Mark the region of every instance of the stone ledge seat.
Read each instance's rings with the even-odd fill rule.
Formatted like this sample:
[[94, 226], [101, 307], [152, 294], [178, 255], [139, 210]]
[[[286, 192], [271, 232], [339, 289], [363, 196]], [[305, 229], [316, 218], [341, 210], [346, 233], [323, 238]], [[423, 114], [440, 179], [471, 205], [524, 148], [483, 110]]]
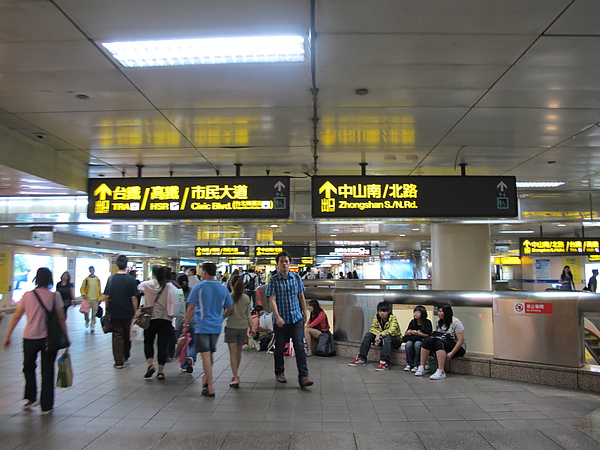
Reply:
[[[467, 353], [464, 357], [451, 359], [447, 373], [453, 373], [524, 382], [596, 392], [600, 392], [600, 372], [596, 366], [584, 366], [580, 368], [574, 368], [494, 359], [491, 355], [471, 354]], [[360, 343], [336, 341], [337, 356], [352, 358], [357, 358]], [[402, 367], [406, 364], [403, 350], [392, 350], [391, 362]], [[379, 362], [380, 347], [372, 345], [368, 355], [368, 361]]]

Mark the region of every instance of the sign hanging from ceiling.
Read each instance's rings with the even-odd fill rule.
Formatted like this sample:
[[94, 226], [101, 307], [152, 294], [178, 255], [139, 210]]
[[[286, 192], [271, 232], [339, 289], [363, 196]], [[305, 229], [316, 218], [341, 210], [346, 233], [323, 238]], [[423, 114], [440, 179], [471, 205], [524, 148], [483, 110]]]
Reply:
[[520, 238], [520, 256], [545, 255], [600, 255], [600, 240], [596, 239], [536, 239]]
[[259, 246], [255, 247], [254, 253], [256, 257], [276, 257], [280, 252], [287, 251], [294, 258], [310, 257], [310, 248], [307, 244], [307, 246]]
[[249, 246], [195, 246], [195, 257], [210, 256], [249, 256]]
[[317, 246], [317, 256], [335, 256], [358, 257], [367, 257], [371, 256], [371, 247], [346, 247], [324, 246]]
[[329, 177], [315, 176], [312, 180], [312, 217], [325, 218], [342, 217], [346, 218], [363, 217], [409, 217], [413, 218], [432, 217], [515, 217], [518, 213], [517, 204], [516, 177], [460, 176], [334, 176]]
[[261, 218], [268, 219], [289, 217], [289, 177], [214, 177], [206, 178], [129, 178], [107, 179], [88, 179], [88, 219], [182, 219], [205, 218]]

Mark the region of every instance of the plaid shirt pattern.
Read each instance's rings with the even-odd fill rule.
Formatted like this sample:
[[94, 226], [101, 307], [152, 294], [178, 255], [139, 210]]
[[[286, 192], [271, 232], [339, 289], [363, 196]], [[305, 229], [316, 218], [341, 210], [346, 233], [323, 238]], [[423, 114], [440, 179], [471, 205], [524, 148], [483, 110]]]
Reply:
[[266, 297], [276, 297], [276, 303], [279, 314], [286, 324], [295, 323], [303, 318], [298, 297], [298, 294], [306, 290], [299, 276], [290, 271], [287, 278], [284, 278], [279, 271], [275, 275], [271, 276], [267, 286]]

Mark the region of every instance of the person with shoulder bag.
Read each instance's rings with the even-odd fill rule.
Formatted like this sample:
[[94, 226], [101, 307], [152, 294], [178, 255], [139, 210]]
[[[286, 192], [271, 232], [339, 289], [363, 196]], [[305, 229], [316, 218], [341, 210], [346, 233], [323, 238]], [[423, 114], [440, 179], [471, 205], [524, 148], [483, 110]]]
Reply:
[[149, 326], [144, 331], [144, 350], [147, 362], [147, 370], [144, 376], [146, 378], [152, 377], [156, 370], [153, 364], [154, 352], [154, 343], [157, 337], [158, 371], [156, 378], [161, 381], [165, 380], [164, 368], [168, 354], [168, 346], [173, 330], [172, 321], [168, 313], [169, 307], [168, 303], [169, 293], [169, 289], [178, 290], [172, 283], [167, 284], [165, 266], [155, 265], [152, 270], [153, 279], [149, 281], [145, 281], [139, 284], [138, 289], [143, 293], [145, 307], [152, 307], [151, 317]]
[[[38, 353], [41, 353], [41, 394], [40, 398], [42, 414], [52, 413], [54, 404], [55, 364], [58, 350], [69, 346], [68, 334], [65, 320], [64, 305], [61, 294], [57, 292], [51, 292], [49, 288], [53, 285], [52, 272], [47, 268], [39, 268], [34, 280], [36, 287], [33, 291], [26, 292], [20, 301], [9, 325], [4, 343], [4, 348], [9, 348], [11, 344], [11, 335], [24, 313], [27, 317], [27, 322], [23, 334], [23, 351], [24, 355], [23, 370], [25, 381], [25, 388], [24, 397], [27, 402], [21, 408], [27, 410], [37, 405], [36, 359]], [[48, 327], [56, 323], [59, 327]], [[65, 341], [57, 344], [58, 340]]]
[[446, 379], [445, 366], [452, 358], [464, 356], [466, 352], [466, 343], [464, 333], [464, 326], [460, 320], [453, 315], [453, 311], [450, 305], [444, 305], [438, 308], [438, 321], [436, 329], [429, 338], [424, 339], [420, 357], [420, 364], [415, 374], [417, 376], [422, 376], [426, 374], [425, 364], [430, 354], [435, 354], [438, 363], [438, 367], [434, 374], [429, 377], [432, 380]]
[[405, 352], [407, 363], [403, 371], [408, 371], [417, 372], [420, 360], [420, 355], [423, 342], [423, 339], [429, 337], [433, 330], [431, 321], [427, 317], [427, 310], [421, 305], [417, 305], [413, 311], [413, 319], [409, 324], [407, 329], [403, 337], [403, 342], [405, 342]]

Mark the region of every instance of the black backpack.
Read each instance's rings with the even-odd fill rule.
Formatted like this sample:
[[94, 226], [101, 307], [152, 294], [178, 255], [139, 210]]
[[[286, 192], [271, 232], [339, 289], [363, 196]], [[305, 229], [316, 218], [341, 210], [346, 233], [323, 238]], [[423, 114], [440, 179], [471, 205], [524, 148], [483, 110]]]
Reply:
[[249, 291], [255, 291], [256, 287], [256, 282], [258, 277], [255, 273], [254, 276], [253, 276], [249, 274], [248, 277], [249, 278], [247, 282], [245, 284], [245, 289]]
[[322, 332], [319, 337], [315, 353], [316, 356], [320, 356], [329, 357], [336, 356], [335, 346], [334, 342], [334, 338], [332, 333], [328, 331], [329, 332]]

